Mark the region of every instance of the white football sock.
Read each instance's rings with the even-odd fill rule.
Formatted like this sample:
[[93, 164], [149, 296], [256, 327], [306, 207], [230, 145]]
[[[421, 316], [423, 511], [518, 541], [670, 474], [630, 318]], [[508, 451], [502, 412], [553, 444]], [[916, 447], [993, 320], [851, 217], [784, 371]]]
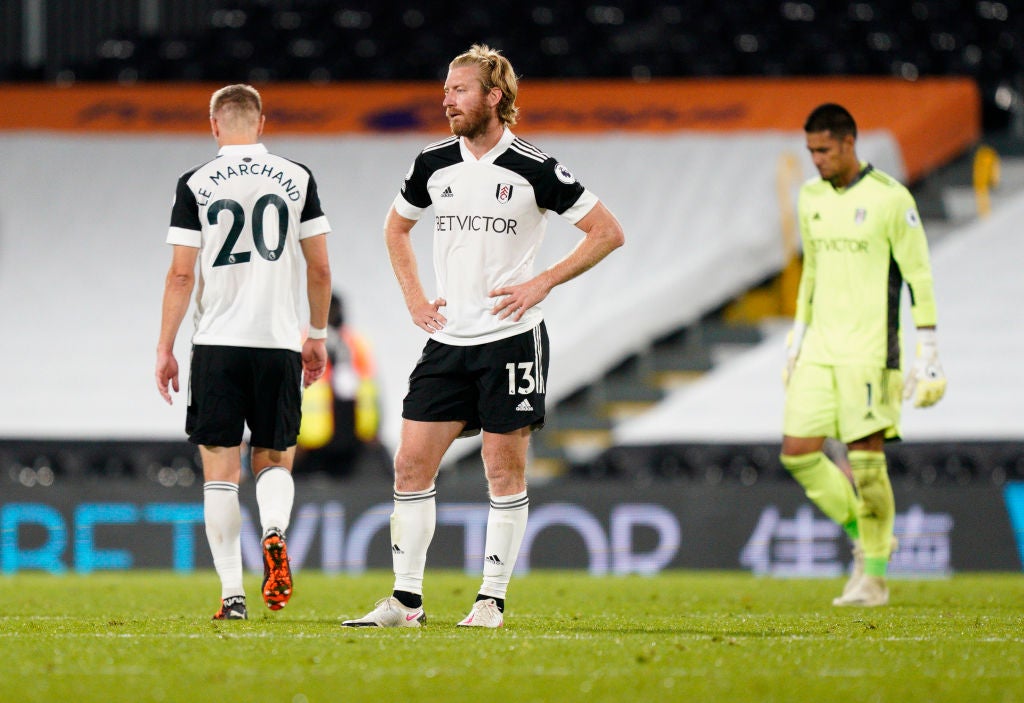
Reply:
[[422, 595], [427, 552], [435, 530], [436, 522], [436, 486], [431, 486], [428, 490], [417, 492], [394, 492], [394, 509], [390, 519], [390, 526], [393, 566], [395, 577], [394, 590]]
[[294, 501], [294, 482], [291, 472], [282, 466], [272, 466], [261, 471], [256, 479], [256, 495], [263, 535], [272, 527], [276, 527], [284, 534], [288, 529]]
[[241, 520], [237, 484], [226, 481], [209, 481], [204, 483], [204, 516], [205, 528], [215, 569], [220, 579], [222, 587], [222, 599], [233, 596], [244, 595], [242, 562], [240, 542]]
[[511, 495], [491, 498], [486, 532], [482, 587], [479, 592], [482, 595], [504, 599], [516, 562], [527, 524], [529, 505], [527, 491]]

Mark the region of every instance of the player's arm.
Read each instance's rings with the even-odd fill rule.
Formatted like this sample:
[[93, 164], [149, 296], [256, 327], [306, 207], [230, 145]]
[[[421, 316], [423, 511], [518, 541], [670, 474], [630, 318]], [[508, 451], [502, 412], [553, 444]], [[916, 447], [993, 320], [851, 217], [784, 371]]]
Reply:
[[188, 307], [195, 280], [195, 267], [199, 249], [191, 246], [174, 245], [171, 264], [166, 277], [162, 306], [161, 324], [157, 350], [157, 359], [155, 373], [158, 390], [168, 404], [172, 403], [169, 387], [178, 393], [179, 389], [179, 370], [173, 351], [176, 336]]
[[[325, 233], [300, 239], [300, 244], [306, 264], [307, 295], [310, 312], [310, 328], [326, 329], [331, 295], [331, 274]], [[314, 339], [307, 337], [303, 345], [302, 353], [303, 371], [303, 384], [307, 387], [321, 377], [326, 367], [327, 356], [325, 339]]]
[[891, 243], [893, 257], [911, 293], [911, 311], [915, 325], [919, 328], [935, 327], [937, 317], [932, 274], [927, 239], [912, 197], [908, 193], [898, 206], [898, 211], [893, 214], [894, 222]]
[[793, 327], [787, 337], [786, 344], [787, 350], [786, 365], [783, 372], [783, 381], [787, 384], [794, 370], [801, 348], [804, 335], [811, 318], [811, 307], [810, 302], [816, 279], [816, 264], [813, 248], [806, 245], [809, 240], [809, 229], [803, 199], [803, 193], [801, 192], [798, 208], [798, 217], [801, 239], [804, 244], [800, 284], [798, 288]]
[[911, 311], [917, 331], [915, 360], [905, 379], [904, 386], [904, 399], [913, 399], [915, 407], [928, 407], [940, 401], [946, 391], [947, 381], [938, 356], [936, 320], [937, 316], [932, 275], [927, 240], [914, 200], [908, 192], [894, 215], [893, 234], [891, 241], [893, 256], [908, 286], [911, 296]]
[[533, 278], [520, 284], [495, 289], [488, 295], [501, 298], [492, 310], [493, 314], [518, 321], [527, 310], [543, 301], [553, 288], [575, 278], [593, 267], [614, 250], [625, 243], [624, 233], [620, 224], [613, 214], [599, 200], [592, 209], [575, 224], [585, 235], [567, 256]]
[[446, 305], [446, 300], [439, 298], [432, 301], [426, 297], [419, 275], [415, 254], [411, 240], [411, 231], [417, 221], [400, 215], [393, 205], [387, 215], [384, 228], [385, 241], [391, 264], [412, 320], [418, 327], [431, 334], [444, 328], [447, 319], [438, 311], [440, 307]]

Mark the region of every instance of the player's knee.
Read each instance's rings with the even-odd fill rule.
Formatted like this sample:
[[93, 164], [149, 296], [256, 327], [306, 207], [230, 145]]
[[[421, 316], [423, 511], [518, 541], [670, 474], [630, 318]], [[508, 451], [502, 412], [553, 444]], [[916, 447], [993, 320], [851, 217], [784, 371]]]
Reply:
[[891, 501], [891, 489], [885, 468], [860, 468], [853, 471], [854, 481], [863, 506], [863, 510], [871, 514], [877, 514], [884, 509]]
[[414, 491], [423, 490], [431, 485], [436, 471], [436, 467], [432, 467], [429, 461], [422, 456], [405, 451], [400, 448], [394, 457], [395, 488], [399, 491]]
[[812, 452], [804, 454], [799, 454], [781, 453], [778, 458], [786, 470], [791, 474], [795, 476], [801, 473], [801, 471], [816, 464], [819, 460], [821, 452]]

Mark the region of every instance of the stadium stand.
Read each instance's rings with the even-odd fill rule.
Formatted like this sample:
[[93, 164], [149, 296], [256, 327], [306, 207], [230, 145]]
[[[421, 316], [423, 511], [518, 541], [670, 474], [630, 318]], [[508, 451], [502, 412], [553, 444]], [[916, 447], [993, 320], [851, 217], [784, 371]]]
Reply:
[[[680, 77], [878, 76], [913, 82], [932, 76], [970, 76], [980, 89], [982, 126], [1011, 151], [1024, 139], [1024, 11], [1014, 2], [937, 0], [852, 2], [713, 3], [703, 0], [577, 3], [560, 0], [464, 8], [449, 3], [291, 0], [235, 1], [108, 0], [94, 13], [73, 2], [14, 2], [0, 5], [0, 81], [29, 85], [188, 83], [248, 80], [260, 84], [438, 80], [449, 58], [477, 40], [505, 49], [525, 79], [626, 78], [638, 83]], [[0, 173], [0, 298], [38, 293], [36, 308], [0, 311], [1, 326], [16, 339], [31, 333], [35, 319], [60, 319], [66, 344], [40, 359], [4, 353], [0, 382], [13, 399], [0, 415], [0, 437], [71, 437], [120, 436], [156, 442], [132, 457], [95, 465], [81, 454], [48, 457], [43, 445], [0, 443], [0, 462], [23, 470], [50, 464], [71, 471], [145, 474], [145, 466], [182, 467], [192, 459], [161, 443], [180, 436], [180, 417], [162, 414], [139, 379], [150, 379], [152, 318], [166, 261], [139, 232], [165, 228], [167, 189], [183, 163], [207, 158], [209, 141], [201, 138], [76, 138], [0, 133], [0, 146], [11, 167]], [[752, 286], [774, 276], [785, 263], [778, 239], [774, 174], [780, 153], [803, 153], [799, 127], [789, 135], [712, 139], [683, 135], [655, 142], [621, 136], [606, 141], [598, 158], [588, 144], [568, 138], [542, 141], [599, 194], [629, 193], [630, 201], [616, 208], [632, 239], [620, 257], [552, 297], [546, 305], [556, 355], [550, 435], [570, 442], [538, 446], [538, 453], [574, 465], [579, 473], [616, 473], [604, 443], [612, 427], [606, 406], [656, 402], [663, 394], [635, 382], [650, 370], [669, 376], [713, 369], [712, 351], [719, 342], [757, 343], [762, 331], [725, 325], [714, 312]], [[381, 144], [274, 139], [281, 149], [320, 163], [327, 158], [340, 164], [322, 175], [325, 185], [369, 205], [344, 224], [346, 233], [378, 232], [379, 221], [422, 136], [402, 136]], [[392, 291], [392, 309], [371, 319], [358, 316], [379, 299], [377, 278], [388, 269], [374, 237], [348, 234], [331, 245], [343, 276], [374, 273], [373, 292], [354, 282], [349, 293], [356, 322], [376, 341], [389, 413], [384, 435], [392, 437], [407, 365], [419, 343]], [[685, 437], [690, 447], [715, 439], [730, 463], [771, 465], [774, 435]], [[613, 290], [630, 280], [630, 294], [616, 303], [621, 327], [600, 326], [575, 314], [601, 290]], [[863, 154], [890, 173], [908, 177], [891, 136], [880, 131], [863, 140]], [[98, 283], [81, 270], [83, 262], [103, 270], [115, 247], [136, 265]], [[33, 278], [30, 263], [50, 260], [53, 250], [65, 255], [55, 276], [63, 285], [54, 291]], [[741, 177], [764, 186], [745, 195], [745, 209], [729, 213], [721, 193]], [[69, 194], [58, 203], [18, 186], [28, 177]], [[146, 163], [156, 189], [123, 175], [123, 163]], [[746, 233], [741, 263], [721, 258], [742, 248], [715, 236], [723, 230]], [[69, 347], [85, 353], [92, 370], [86, 379], [67, 363]], [[635, 175], [670, 174], [653, 192], [636, 192]], [[652, 252], [662, 252], [663, 275], [637, 273]], [[653, 203], [674, 202], [671, 226], [663, 226]], [[714, 180], [675, 166], [714, 163]], [[644, 300], [659, 299], [679, 302], [646, 317]], [[111, 339], [109, 329], [140, 329], [136, 340]], [[116, 204], [129, 202], [139, 218], [124, 223]], [[89, 180], [59, 163], [91, 164]], [[8, 236], [30, 228], [39, 234], [29, 243]], [[375, 164], [352, 177], [341, 164]], [[920, 190], [932, 187], [934, 168], [915, 183]], [[750, 354], [770, 357], [774, 337]], [[634, 441], [625, 426], [613, 436], [624, 445]], [[949, 209], [939, 193], [932, 201], [939, 216]], [[79, 313], [99, 309], [102, 325]], [[32, 374], [41, 362], [48, 370], [43, 382]], [[689, 244], [674, 239], [670, 231], [687, 231]], [[76, 221], [74, 241], [68, 241], [67, 222]], [[568, 232], [553, 223], [550, 240]], [[114, 310], [108, 303], [114, 296], [127, 302]], [[743, 451], [728, 451], [731, 442], [742, 442]], [[174, 164], [161, 158], [173, 150]]]
[[4, 37], [0, 80], [95, 81], [240, 81], [435, 80], [448, 59], [475, 41], [487, 41], [516, 57], [516, 68], [529, 78], [631, 77], [640, 81], [658, 77], [789, 76], [895, 76], [910, 80], [928, 76], [962, 75], [974, 77], [982, 90], [986, 129], [1003, 127], [1021, 109], [1024, 15], [1018, 2], [941, 0], [865, 0], [847, 3], [790, 0], [775, 3], [745, 2], [716, 3], [709, 0], [607, 0], [592, 3], [546, 0], [512, 4], [494, 3], [467, 8], [454, 3], [299, 0], [187, 0], [108, 0], [90, 11], [89, 4], [60, 0], [44, 3], [11, 1], [3, 4]]

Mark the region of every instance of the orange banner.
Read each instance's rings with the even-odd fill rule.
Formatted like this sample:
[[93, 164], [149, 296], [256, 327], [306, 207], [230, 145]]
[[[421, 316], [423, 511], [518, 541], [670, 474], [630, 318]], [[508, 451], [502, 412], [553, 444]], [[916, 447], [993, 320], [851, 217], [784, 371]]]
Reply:
[[[849, 108], [862, 130], [889, 129], [899, 141], [911, 180], [965, 151], [980, 139], [980, 100], [976, 85], [971, 79], [928, 79], [912, 82], [893, 79], [678, 79], [638, 83], [631, 81], [524, 81], [519, 94], [520, 134], [623, 132], [801, 130], [806, 115], [821, 102], [838, 102]], [[219, 86], [195, 84], [152, 84], [144, 85], [0, 86], [0, 130], [52, 130], [90, 132], [149, 132], [196, 133], [208, 132], [207, 107], [210, 93]], [[270, 133], [306, 134], [424, 132], [447, 133], [441, 105], [440, 83], [350, 83], [327, 85], [277, 84], [261, 86]]]

